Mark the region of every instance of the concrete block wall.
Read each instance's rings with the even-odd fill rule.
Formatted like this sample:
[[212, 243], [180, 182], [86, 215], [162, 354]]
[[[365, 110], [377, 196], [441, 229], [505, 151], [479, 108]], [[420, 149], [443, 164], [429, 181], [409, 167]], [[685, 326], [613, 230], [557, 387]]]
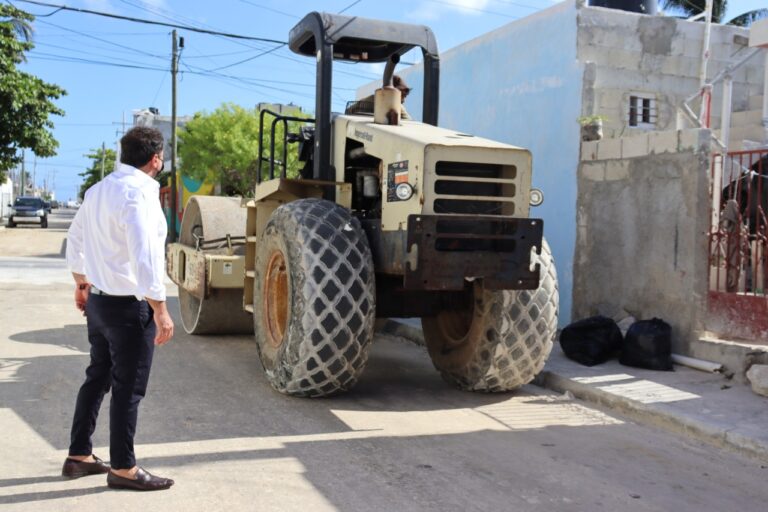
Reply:
[[687, 353], [705, 313], [707, 286], [707, 231], [709, 224], [709, 175], [710, 134], [708, 130], [687, 130], [668, 132], [651, 132], [638, 137], [630, 137], [582, 144], [582, 161], [578, 168], [577, 236], [574, 269], [574, 320], [601, 313], [612, 316], [623, 309], [639, 319], [662, 318], [673, 326], [673, 347], [676, 352]]
[[[699, 89], [699, 74], [704, 32], [703, 24], [661, 16], [649, 16], [596, 7], [581, 7], [578, 11], [578, 59], [585, 63], [594, 62], [596, 67], [594, 83], [585, 83], [585, 87], [593, 87], [593, 102], [583, 103], [582, 115], [605, 115], [604, 130], [606, 137], [626, 136], [645, 130], [626, 126], [630, 92], [653, 94], [657, 102], [657, 130], [675, 129], [678, 104]], [[711, 55], [707, 75], [710, 79], [747, 50], [745, 44], [748, 29], [713, 24], [711, 36]], [[737, 110], [745, 108], [751, 95], [761, 94], [763, 78], [763, 58], [756, 56], [734, 74], [733, 106]], [[721, 106], [720, 89], [717, 85], [714, 92], [712, 111], [713, 120], [719, 122]]]

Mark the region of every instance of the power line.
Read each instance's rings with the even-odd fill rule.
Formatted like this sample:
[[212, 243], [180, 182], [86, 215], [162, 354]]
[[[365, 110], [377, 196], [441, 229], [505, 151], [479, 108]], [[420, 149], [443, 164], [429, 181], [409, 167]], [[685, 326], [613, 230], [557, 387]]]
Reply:
[[341, 14], [348, 10], [362, 1], [363, 0], [357, 0], [355, 1], [339, 11], [338, 10], [338, 14]]
[[[273, 87], [264, 84], [288, 85], [302, 87], [307, 87], [314, 88], [315, 84], [290, 81], [275, 80], [231, 75], [218, 73], [213, 70], [207, 70], [191, 66], [186, 62], [183, 64], [187, 67], [187, 71], [181, 72], [201, 76], [216, 76], [222, 78], [239, 81], [245, 83], [258, 87], [268, 88], [291, 93], [302, 94], [294, 91], [287, 91], [283, 88]], [[168, 68], [147, 66], [139, 64], [125, 64], [125, 61], [115, 62], [91, 59], [67, 55], [62, 55], [31, 50], [35, 57], [44, 60], [64, 62], [71, 62], [114, 67], [128, 67], [134, 69], [140, 69], [152, 71], [160, 71], [167, 72]], [[354, 88], [349, 88], [337, 87], [338, 90], [354, 91]], [[63, 47], [56, 47], [67, 50], [76, 51], [75, 50]]]
[[276, 46], [271, 49], [262, 51], [262, 52], [254, 56], [226, 65], [209, 70], [210, 71], [218, 71], [223, 69], [227, 69], [235, 66], [241, 64], [254, 60], [263, 56], [271, 53], [285, 46], [285, 44]]
[[[41, 53], [36, 48], [39, 47], [48, 47], [71, 52], [79, 54], [83, 54], [87, 56], [92, 57], [115, 58], [115, 55], [104, 54], [91, 51], [87, 51], [81, 50], [74, 48], [46, 43], [37, 42], [37, 44], [35, 49], [32, 50], [32, 54], [37, 54]], [[142, 63], [134, 61], [128, 61], [124, 60], [121, 62], [127, 62], [138, 65], [141, 65]], [[124, 57], [118, 57], [122, 59]]]
[[286, 44], [285, 42], [273, 39], [242, 35], [222, 32], [199, 28], [187, 25], [175, 24], [156, 21], [139, 18], [125, 16], [99, 11], [71, 7], [32, 0], [16, 0], [20, 2], [37, 5], [55, 8], [62, 10], [89, 14], [134, 22], [180, 29], [201, 33], [213, 35], [219, 35], [231, 38], [238, 39], [266, 42], [276, 44]]
[[544, 8], [542, 7], [538, 7], [520, 3], [514, 1], [508, 0], [491, 0], [500, 3], [522, 7], [531, 9], [536, 10], [540, 10]]
[[114, 67], [120, 67], [132, 69], [139, 69], [146, 70], [167, 72], [167, 68], [160, 68], [145, 66], [129, 64], [95, 60], [63, 55], [52, 54], [34, 51], [36, 58], [43, 60], [65, 62], [81, 63], [99, 65]]
[[298, 16], [282, 11], [269, 7], [246, 0], [240, 0], [240, 2], [265, 10], [279, 14], [296, 19], [300, 19], [300, 16]]
[[128, 46], [117, 43], [82, 32], [45, 21], [41, 21], [40, 23], [77, 34], [83, 37], [89, 38], [136, 53], [160, 59], [165, 60], [165, 56], [162, 56], [154, 54]]

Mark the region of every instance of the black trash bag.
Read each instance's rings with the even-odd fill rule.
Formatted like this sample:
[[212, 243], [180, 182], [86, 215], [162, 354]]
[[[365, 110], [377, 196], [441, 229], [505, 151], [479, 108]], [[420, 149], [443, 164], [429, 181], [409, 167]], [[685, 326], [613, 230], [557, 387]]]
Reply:
[[622, 342], [622, 334], [615, 321], [603, 316], [595, 316], [574, 322], [563, 329], [560, 336], [560, 343], [564, 353], [568, 358], [587, 366], [592, 366], [603, 363], [612, 357], [620, 350]]
[[619, 362], [623, 365], [654, 370], [673, 371], [673, 365], [671, 355], [671, 328], [669, 324], [657, 317], [650, 320], [639, 321], [632, 324], [627, 332], [620, 354]]

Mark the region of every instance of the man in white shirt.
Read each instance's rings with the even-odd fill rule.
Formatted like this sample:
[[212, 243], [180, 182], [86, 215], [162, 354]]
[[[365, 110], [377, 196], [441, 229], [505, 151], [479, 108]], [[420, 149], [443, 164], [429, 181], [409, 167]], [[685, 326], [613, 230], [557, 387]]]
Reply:
[[[155, 345], [162, 345], [173, 337], [174, 325], [166, 307], [164, 247], [167, 230], [165, 219], [159, 200], [159, 185], [154, 178], [163, 168], [163, 136], [158, 130], [145, 127], [134, 127], [121, 140], [121, 167], [89, 189], [68, 231], [66, 258], [75, 281], [75, 303], [87, 318], [90, 358], [85, 381], [78, 394], [71, 434], [69, 453], [62, 470], [63, 475], [70, 478], [106, 473], [109, 487], [139, 490], [162, 490], [174, 485], [172, 480], [155, 476], [136, 465], [133, 443], [139, 403], [146, 391]], [[93, 455], [91, 440], [103, 396], [110, 388], [110, 465]]]

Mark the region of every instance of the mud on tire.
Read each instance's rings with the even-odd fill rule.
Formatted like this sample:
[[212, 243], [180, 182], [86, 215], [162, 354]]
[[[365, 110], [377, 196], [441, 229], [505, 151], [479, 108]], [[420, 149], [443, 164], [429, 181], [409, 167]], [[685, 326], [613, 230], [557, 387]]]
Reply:
[[350, 389], [356, 383], [366, 364], [372, 339], [375, 316], [375, 278], [372, 258], [367, 240], [358, 220], [352, 217], [347, 210], [331, 202], [317, 199], [303, 199], [283, 205], [274, 211], [257, 245], [255, 268], [256, 274], [254, 297], [254, 328], [260, 358], [269, 382], [277, 391], [298, 396], [323, 396]]
[[559, 300], [556, 270], [549, 246], [544, 240], [541, 253], [533, 258], [540, 265], [541, 279], [539, 288], [535, 290], [485, 290], [479, 280], [474, 283], [472, 304], [466, 311], [445, 311], [437, 316], [422, 319], [423, 330], [430, 357], [444, 379], [462, 389], [474, 391], [501, 392], [516, 389], [530, 382], [543, 367], [550, 352], [556, 331]]

